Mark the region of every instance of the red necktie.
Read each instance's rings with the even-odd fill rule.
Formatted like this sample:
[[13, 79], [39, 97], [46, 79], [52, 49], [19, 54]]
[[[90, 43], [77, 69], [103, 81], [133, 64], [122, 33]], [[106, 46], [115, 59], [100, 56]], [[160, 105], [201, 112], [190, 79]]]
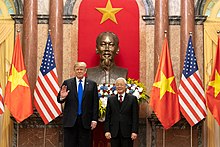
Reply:
[[122, 103], [122, 97], [124, 96], [120, 95], [119, 96], [120, 100], [119, 98], [120, 103]]

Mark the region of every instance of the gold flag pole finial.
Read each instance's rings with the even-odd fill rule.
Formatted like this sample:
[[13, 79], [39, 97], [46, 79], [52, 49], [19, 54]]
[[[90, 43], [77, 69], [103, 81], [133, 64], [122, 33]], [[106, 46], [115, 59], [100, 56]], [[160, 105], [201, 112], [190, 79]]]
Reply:
[[51, 34], [51, 29], [49, 29], [48, 32], [48, 34], [52, 35]]
[[167, 36], [167, 30], [164, 31], [165, 39]]
[[189, 32], [189, 35], [192, 36], [192, 32]]
[[218, 29], [217, 34], [220, 35], [220, 31]]
[[20, 30], [18, 28], [17, 33], [20, 33]]

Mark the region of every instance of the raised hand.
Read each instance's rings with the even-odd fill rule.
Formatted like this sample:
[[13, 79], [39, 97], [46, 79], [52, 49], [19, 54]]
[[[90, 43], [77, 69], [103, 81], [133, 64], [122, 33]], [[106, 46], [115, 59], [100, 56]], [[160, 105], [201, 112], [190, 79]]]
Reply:
[[68, 86], [64, 85], [61, 87], [60, 94], [61, 99], [62, 98], [66, 98], [67, 94], [68, 96], [69, 90], [67, 90], [67, 87]]

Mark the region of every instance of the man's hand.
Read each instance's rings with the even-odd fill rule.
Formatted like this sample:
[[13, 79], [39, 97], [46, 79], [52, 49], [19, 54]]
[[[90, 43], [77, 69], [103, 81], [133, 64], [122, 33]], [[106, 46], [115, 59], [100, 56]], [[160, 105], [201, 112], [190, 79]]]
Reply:
[[137, 138], [137, 134], [136, 133], [132, 133], [131, 135], [131, 139], [134, 140]]
[[111, 139], [111, 133], [110, 132], [106, 132], [105, 135], [105, 136], [107, 139]]
[[68, 86], [64, 85], [61, 87], [60, 94], [60, 98], [65, 99], [69, 92], [69, 89], [67, 92], [67, 87]]
[[97, 125], [97, 122], [96, 121], [92, 121], [91, 124], [91, 130], [95, 129]]

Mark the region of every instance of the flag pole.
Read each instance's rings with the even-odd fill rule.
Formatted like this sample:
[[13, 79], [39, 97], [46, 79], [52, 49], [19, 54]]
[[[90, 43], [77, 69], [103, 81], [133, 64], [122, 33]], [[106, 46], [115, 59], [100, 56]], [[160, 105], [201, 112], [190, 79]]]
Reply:
[[191, 143], [191, 147], [192, 147], [192, 140], [193, 142], [192, 137], [192, 125], [190, 131], [191, 132], [190, 135], [191, 140], [190, 138]]
[[167, 36], [167, 30], [165, 30], [164, 33], [165, 39]]
[[[163, 129], [163, 147], [165, 147], [165, 143], [166, 141], [165, 142], [166, 137], [165, 132], [166, 134], [164, 127]], [[164, 37], [167, 38], [167, 30], [165, 30], [164, 33]]]
[[17, 139], [16, 137], [17, 143], [16, 145], [18, 146], [19, 144], [19, 123], [17, 123], [17, 127], [16, 131]]
[[[192, 137], [193, 139], [192, 134], [192, 125], [190, 128], [190, 146], [192, 147], [193, 141], [193, 140]], [[192, 36], [192, 32], [189, 32], [189, 35]]]
[[165, 147], [165, 129], [163, 127], [163, 147]]
[[43, 147], [46, 147], [46, 125], [44, 125], [44, 136], [43, 134], [44, 138], [43, 143]]

